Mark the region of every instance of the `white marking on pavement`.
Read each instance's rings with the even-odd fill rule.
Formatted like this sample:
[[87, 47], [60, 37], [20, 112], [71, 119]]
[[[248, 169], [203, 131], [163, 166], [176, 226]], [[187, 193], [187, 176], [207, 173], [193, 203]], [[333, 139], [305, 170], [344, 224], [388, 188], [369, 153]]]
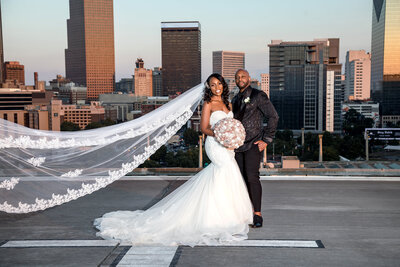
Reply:
[[286, 247], [307, 248], [317, 248], [319, 247], [316, 241], [290, 240], [245, 240], [236, 242], [231, 242], [224, 244], [219, 244], [215, 246], [243, 247]]
[[139, 247], [132, 247], [119, 262], [116, 266], [141, 266], [145, 265], [147, 266], [151, 265], [158, 266], [170, 266], [175, 254], [178, 247], [176, 246], [164, 246], [160, 247], [150, 246], [143, 246]]
[[115, 246], [119, 244], [120, 242], [116, 240], [21, 240], [19, 241], [8, 241], [0, 247], [5, 248], [18, 248], [39, 247], [106, 247]]
[[[128, 251], [117, 264], [117, 266], [169, 266], [173, 260], [177, 250], [178, 246], [133, 246]], [[129, 242], [122, 242], [115, 240], [16, 240], [14, 241], [9, 241], [2, 245], [1, 248], [21, 248], [44, 247], [108, 247], [120, 245], [121, 246], [130, 246]], [[299, 248], [318, 248], [323, 246], [320, 241], [308, 240], [244, 240], [237, 242], [229, 242], [222, 244], [212, 245], [212, 247], [276, 247]], [[206, 245], [201, 245], [201, 247], [208, 246]], [[317, 243], [319, 242], [322, 246]]]
[[[0, 247], [5, 248], [16, 248], [39, 247], [106, 247], [119, 245], [122, 246], [131, 246], [130, 242], [121, 242], [117, 240], [15, 240], [13, 241], [8, 241]], [[314, 248], [319, 247], [317, 242], [313, 240], [242, 240], [244, 241], [221, 243], [223, 244], [210, 245], [213, 246], [221, 246], [244, 247], [295, 247]], [[169, 249], [174, 247], [164, 246], [149, 246], [143, 247], [139, 246], [140, 247], [135, 247], [135, 253], [139, 253], [143, 248], [147, 251], [169, 251]], [[209, 246], [207, 245], [199, 245], [202, 246]]]

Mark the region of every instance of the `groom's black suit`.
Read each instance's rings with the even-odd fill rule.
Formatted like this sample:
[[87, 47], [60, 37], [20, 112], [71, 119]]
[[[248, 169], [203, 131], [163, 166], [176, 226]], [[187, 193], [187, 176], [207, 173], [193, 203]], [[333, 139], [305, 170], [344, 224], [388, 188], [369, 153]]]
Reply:
[[[235, 158], [246, 183], [253, 206], [255, 212], [261, 212], [261, 199], [262, 191], [259, 174], [260, 161], [262, 152], [260, 152], [255, 142], [261, 140], [268, 144], [272, 142], [276, 129], [279, 118], [275, 109], [268, 97], [264, 92], [256, 89], [254, 89], [249, 86], [243, 92], [239, 92], [232, 100], [234, 118], [242, 122], [246, 132], [246, 136], [244, 144], [235, 150]], [[266, 118], [267, 122], [267, 126], [263, 127], [263, 118]]]

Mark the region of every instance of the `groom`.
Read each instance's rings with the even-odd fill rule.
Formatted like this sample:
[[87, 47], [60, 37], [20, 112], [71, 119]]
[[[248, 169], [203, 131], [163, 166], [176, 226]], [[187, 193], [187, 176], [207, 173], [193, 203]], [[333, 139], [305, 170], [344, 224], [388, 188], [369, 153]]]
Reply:
[[[235, 75], [235, 81], [240, 91], [232, 100], [234, 118], [242, 122], [246, 132], [245, 143], [235, 150], [235, 158], [246, 183], [251, 201], [252, 201], [254, 212], [253, 223], [253, 227], [262, 227], [263, 223], [263, 219], [261, 213], [261, 203], [262, 189], [260, 181], [259, 172], [260, 163], [262, 152], [273, 139], [279, 118], [275, 109], [268, 97], [264, 92], [250, 87], [250, 77], [248, 72], [243, 69], [239, 69]], [[267, 126], [263, 126], [263, 117], [267, 122]]]

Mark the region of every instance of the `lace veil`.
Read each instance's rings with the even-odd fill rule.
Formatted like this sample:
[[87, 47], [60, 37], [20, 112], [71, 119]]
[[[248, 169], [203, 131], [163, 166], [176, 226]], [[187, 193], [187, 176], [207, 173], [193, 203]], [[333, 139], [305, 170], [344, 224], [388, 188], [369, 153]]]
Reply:
[[65, 203], [91, 193], [102, 188], [124, 176], [146, 160], [187, 122], [202, 99], [204, 86], [200, 84], [152, 112], [132, 121], [97, 129], [72, 132], [58, 132], [37, 130], [24, 127], [5, 120], [0, 119], [0, 211], [11, 213], [26, 213], [41, 210]]

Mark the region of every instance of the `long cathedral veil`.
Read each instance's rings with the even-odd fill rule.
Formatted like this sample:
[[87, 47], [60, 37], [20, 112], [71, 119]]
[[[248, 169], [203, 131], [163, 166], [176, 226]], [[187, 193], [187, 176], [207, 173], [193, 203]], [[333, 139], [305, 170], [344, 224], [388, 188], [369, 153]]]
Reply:
[[126, 175], [146, 160], [187, 122], [202, 99], [204, 86], [200, 84], [155, 110], [135, 120], [107, 127], [90, 130], [71, 132], [56, 132], [31, 129], [5, 120], [0, 119], [0, 211], [11, 213], [27, 213], [45, 209], [71, 201], [100, 189]]

